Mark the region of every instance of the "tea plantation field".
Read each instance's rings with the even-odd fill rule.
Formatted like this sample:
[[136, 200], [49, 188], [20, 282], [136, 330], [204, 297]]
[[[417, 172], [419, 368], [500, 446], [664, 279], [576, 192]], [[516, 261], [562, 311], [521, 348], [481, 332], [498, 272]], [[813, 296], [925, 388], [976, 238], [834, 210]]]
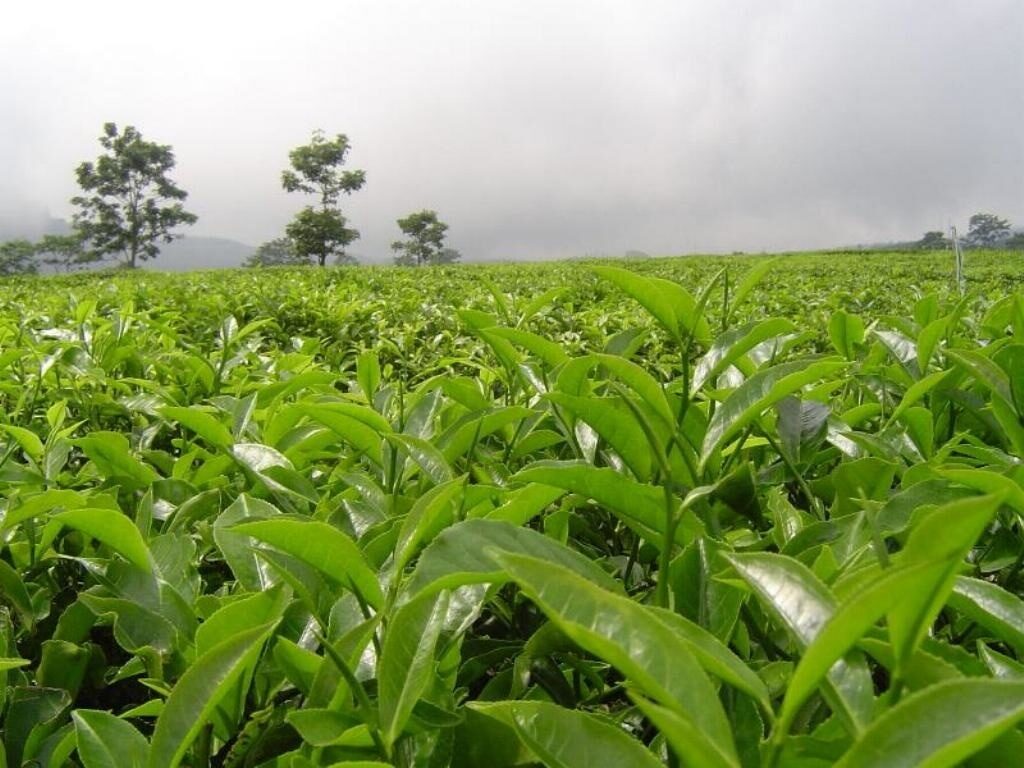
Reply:
[[1024, 254], [971, 251], [964, 296], [955, 289], [949, 254], [808, 254], [423, 268], [268, 269], [178, 274], [116, 273], [6, 279], [0, 292], [0, 765], [168, 768], [175, 766], [641, 767], [1024, 766]]

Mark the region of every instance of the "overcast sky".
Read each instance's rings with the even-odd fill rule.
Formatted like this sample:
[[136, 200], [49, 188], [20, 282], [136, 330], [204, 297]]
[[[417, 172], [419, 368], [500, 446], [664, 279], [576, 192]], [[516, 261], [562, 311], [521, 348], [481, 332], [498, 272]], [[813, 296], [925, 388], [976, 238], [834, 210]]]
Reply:
[[98, 154], [102, 123], [134, 124], [149, 139], [173, 145], [178, 162], [175, 174], [200, 222], [189, 232], [257, 243], [277, 236], [306, 200], [279, 187], [288, 152], [319, 128], [351, 138], [350, 167], [367, 170], [367, 185], [342, 205], [362, 236], [352, 250], [368, 260], [386, 260], [398, 216], [432, 207], [450, 224], [450, 243], [472, 259], [539, 258], [643, 250], [654, 254], [804, 248], [917, 237], [926, 230], [965, 225], [970, 213], [989, 210], [1024, 225], [1024, 3], [1019, 0], [878, 0], [743, 2], [405, 0], [151, 3], [132, 2], [7, 2], [0, 25], [0, 215], [28, 215], [29, 205], [69, 217], [75, 165]]

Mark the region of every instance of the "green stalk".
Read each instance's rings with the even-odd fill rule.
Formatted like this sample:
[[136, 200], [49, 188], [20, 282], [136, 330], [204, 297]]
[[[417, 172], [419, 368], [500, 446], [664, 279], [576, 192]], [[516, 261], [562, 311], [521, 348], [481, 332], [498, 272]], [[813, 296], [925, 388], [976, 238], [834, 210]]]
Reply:
[[669, 574], [676, 533], [680, 517], [677, 513], [672, 492], [668, 485], [663, 485], [663, 495], [665, 507], [666, 523], [665, 540], [660, 555], [658, 578], [656, 587], [655, 600], [656, 604], [669, 610], [673, 610], [673, 596], [669, 588]]
[[655, 601], [657, 605], [671, 609], [672, 597], [668, 587], [668, 574], [680, 515], [678, 513], [673, 493], [674, 485], [671, 468], [664, 451], [658, 441], [652, 427], [645, 416], [619, 384], [611, 383], [611, 387], [619, 396], [631, 411], [643, 431], [658, 465], [663, 492], [665, 511], [665, 536], [660, 555], [658, 581], [656, 586]]
[[767, 431], [762, 431], [762, 433], [769, 443], [772, 448], [780, 457], [785, 465], [794, 476], [797, 482], [816, 517], [820, 520], [824, 520], [824, 512], [817, 497], [813, 493], [802, 474], [797, 467], [781, 449], [776, 442]]
[[208, 724], [200, 730], [193, 749], [194, 759], [194, 763], [197, 768], [205, 768], [210, 765], [212, 742], [212, 725]]
[[316, 636], [326, 654], [332, 661], [347, 683], [355, 698], [357, 706], [357, 711], [363, 713], [363, 718], [372, 739], [380, 754], [390, 761], [392, 751], [387, 747], [380, 734], [379, 728], [372, 705], [365, 690], [346, 661], [333, 647], [324, 636], [317, 632]]

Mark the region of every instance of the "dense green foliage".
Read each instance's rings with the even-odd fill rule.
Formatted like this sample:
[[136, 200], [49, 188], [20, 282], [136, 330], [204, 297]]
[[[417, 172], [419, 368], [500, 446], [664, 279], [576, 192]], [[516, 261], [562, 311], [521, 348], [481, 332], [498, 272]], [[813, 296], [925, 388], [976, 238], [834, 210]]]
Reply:
[[291, 266], [307, 266], [311, 264], [311, 257], [299, 255], [296, 251], [294, 242], [290, 238], [283, 237], [262, 243], [248, 259], [244, 262], [242, 266], [255, 268], [266, 267]]
[[338, 205], [341, 194], [349, 195], [363, 187], [366, 180], [365, 170], [340, 170], [346, 161], [350, 146], [347, 136], [340, 134], [330, 140], [319, 130], [313, 133], [310, 143], [293, 149], [289, 154], [290, 168], [282, 172], [282, 187], [289, 192], [298, 192], [319, 197], [319, 207], [308, 206], [302, 209], [285, 228], [295, 254], [304, 259], [315, 258], [320, 266], [324, 266], [328, 257], [333, 255], [339, 263], [351, 263], [355, 260], [344, 252], [347, 246], [359, 238], [359, 232], [349, 226]]
[[1024, 763], [1024, 530], [1024, 258], [1003, 252], [971, 252], [966, 297], [950, 294], [952, 263], [946, 254], [706, 258], [431, 269], [254, 270], [176, 275], [125, 273], [13, 278], [0, 282], [0, 591], [0, 709], [6, 765], [165, 766], [805, 766], [1018, 765]]
[[394, 263], [399, 266], [419, 266], [459, 262], [460, 256], [454, 249], [444, 247], [448, 225], [440, 220], [436, 212], [431, 210], [420, 210], [397, 220], [398, 227], [407, 238], [403, 240], [395, 240], [390, 247], [395, 252]]
[[[127, 126], [120, 132], [115, 123], [106, 123], [99, 141], [105, 152], [94, 162], [84, 162], [76, 168], [76, 180], [83, 193], [70, 200], [77, 208], [74, 218], [76, 237], [87, 244], [87, 252], [96, 260], [111, 257], [121, 259], [126, 266], [134, 268], [138, 262], [157, 257], [161, 243], [170, 243], [177, 235], [171, 231], [180, 226], [195, 224], [198, 216], [185, 210], [183, 202], [188, 196], [169, 176], [176, 163], [172, 147], [145, 140], [135, 127]], [[78, 255], [74, 260], [82, 262]]]

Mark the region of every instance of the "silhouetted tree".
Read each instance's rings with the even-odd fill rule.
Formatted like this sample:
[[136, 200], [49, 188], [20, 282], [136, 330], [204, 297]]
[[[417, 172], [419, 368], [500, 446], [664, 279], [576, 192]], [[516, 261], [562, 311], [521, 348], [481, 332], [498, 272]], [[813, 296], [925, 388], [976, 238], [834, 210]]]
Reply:
[[74, 222], [93, 254], [99, 258], [110, 255], [122, 259], [126, 266], [134, 268], [138, 261], [157, 257], [160, 243], [171, 243], [178, 235], [171, 232], [176, 226], [195, 224], [197, 217], [184, 209], [182, 203], [188, 195], [167, 176], [176, 164], [171, 146], [145, 141], [135, 127], [127, 126], [121, 134], [114, 123], [106, 123], [99, 141], [106, 152], [94, 162], [83, 162], [76, 170], [77, 182], [85, 194], [72, 198], [71, 202], [80, 209], [74, 214]]
[[1010, 233], [1010, 225], [1008, 221], [993, 214], [983, 213], [977, 213], [969, 219], [967, 239], [974, 245], [990, 247], [997, 245], [1000, 241], [1006, 239]]
[[950, 243], [942, 231], [929, 231], [924, 233], [923, 237], [917, 243], [917, 247], [924, 250], [940, 250], [949, 247]]
[[87, 248], [87, 242], [82, 232], [77, 230], [68, 234], [60, 235], [52, 234], [46, 235], [34, 245], [37, 258], [43, 263], [65, 271], [70, 271], [78, 267], [84, 267], [102, 260], [102, 256]]
[[250, 257], [242, 265], [246, 267], [298, 266], [307, 265], [311, 263], [309, 256], [302, 256], [297, 253], [293, 241], [286, 236], [262, 243]]
[[391, 247], [397, 254], [394, 258], [395, 264], [401, 266], [420, 266], [441, 263], [441, 255], [445, 250], [444, 241], [448, 225], [440, 221], [436, 212], [431, 210], [422, 210], [397, 220], [398, 225], [402, 232], [407, 236], [406, 240], [394, 241]]
[[319, 208], [308, 206], [298, 213], [286, 229], [286, 234], [292, 239], [296, 253], [304, 257], [315, 257], [320, 266], [324, 266], [328, 257], [344, 254], [346, 247], [359, 237], [359, 232], [347, 226], [347, 222], [337, 205], [340, 195], [355, 192], [365, 184], [365, 170], [342, 171], [350, 146], [347, 136], [339, 134], [332, 140], [326, 139], [322, 131], [316, 130], [310, 143], [296, 148], [288, 154], [292, 168], [282, 173], [282, 185], [286, 191], [320, 195]]
[[38, 266], [34, 258], [35, 248], [30, 241], [23, 239], [17, 239], [0, 243], [0, 276], [8, 276], [22, 274], [30, 274], [38, 271]]

